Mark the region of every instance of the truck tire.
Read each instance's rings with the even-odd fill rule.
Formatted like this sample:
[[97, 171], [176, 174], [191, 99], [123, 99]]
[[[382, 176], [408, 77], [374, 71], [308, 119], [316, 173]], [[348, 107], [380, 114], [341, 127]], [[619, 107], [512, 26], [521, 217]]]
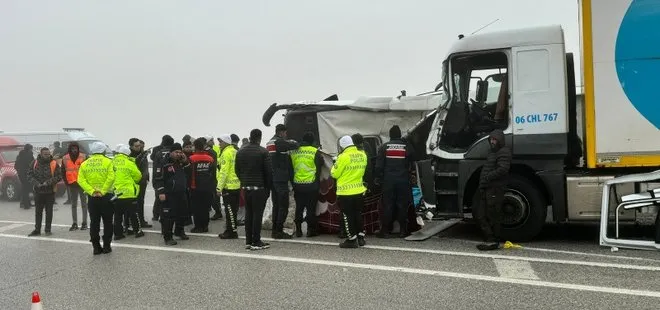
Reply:
[[10, 201], [18, 201], [20, 198], [20, 188], [19, 183], [15, 180], [11, 179], [3, 181], [3, 185], [2, 190], [2, 194], [5, 198], [6, 199]]
[[[544, 226], [547, 214], [547, 204], [542, 193], [534, 184], [531, 180], [519, 175], [511, 175], [507, 188], [502, 206], [500, 217], [501, 228], [500, 239], [510, 241], [514, 241], [518, 242], [531, 240], [539, 234]], [[473, 199], [473, 204], [472, 208], [474, 216], [476, 209], [480, 207], [479, 202], [480, 202], [479, 191], [477, 190]]]

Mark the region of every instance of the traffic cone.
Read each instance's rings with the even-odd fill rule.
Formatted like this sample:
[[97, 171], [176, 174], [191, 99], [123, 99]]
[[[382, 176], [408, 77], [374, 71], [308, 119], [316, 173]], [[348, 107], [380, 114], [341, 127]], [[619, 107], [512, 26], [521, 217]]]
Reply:
[[43, 308], [39, 293], [37, 292], [33, 292], [31, 310], [43, 310]]

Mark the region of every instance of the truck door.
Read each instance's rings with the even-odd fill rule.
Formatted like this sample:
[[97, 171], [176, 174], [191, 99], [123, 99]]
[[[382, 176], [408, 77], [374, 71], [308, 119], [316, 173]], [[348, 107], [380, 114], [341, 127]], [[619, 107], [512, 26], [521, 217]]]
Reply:
[[566, 66], [563, 44], [554, 44], [550, 45], [517, 47], [512, 49], [513, 67], [511, 104], [513, 108], [513, 143], [512, 150], [515, 155], [529, 155], [542, 154], [547, 155], [566, 154], [566, 135], [568, 131], [567, 112]]

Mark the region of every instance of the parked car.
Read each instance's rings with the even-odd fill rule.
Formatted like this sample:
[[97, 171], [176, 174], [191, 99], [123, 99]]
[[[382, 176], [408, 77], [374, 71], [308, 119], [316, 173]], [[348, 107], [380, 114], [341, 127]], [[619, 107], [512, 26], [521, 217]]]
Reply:
[[[18, 178], [18, 174], [14, 166], [16, 160], [20, 151], [23, 150], [24, 145], [15, 139], [10, 137], [0, 136], [0, 196], [8, 200], [13, 201], [20, 200], [21, 187], [23, 186]], [[56, 195], [59, 197], [64, 195], [66, 190], [64, 182], [57, 183], [57, 191]]]

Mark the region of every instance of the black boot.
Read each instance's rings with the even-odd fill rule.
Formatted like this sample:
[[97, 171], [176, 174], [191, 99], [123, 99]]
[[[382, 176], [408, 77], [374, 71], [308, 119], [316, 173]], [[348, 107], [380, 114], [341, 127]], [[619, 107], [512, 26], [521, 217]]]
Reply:
[[358, 241], [358, 245], [361, 247], [366, 245], [365, 237], [359, 235], [357, 239]]
[[220, 237], [218, 238], [225, 239], [238, 239], [239, 237], [237, 233], [238, 232], [226, 231], [218, 236]]
[[40, 236], [41, 234], [39, 230], [35, 230], [31, 232], [28, 236], [28, 237], [35, 236]]
[[110, 245], [110, 242], [104, 242], [104, 245], [102, 251], [105, 254], [107, 254], [112, 252], [112, 249]]
[[499, 243], [495, 242], [488, 242], [484, 243], [477, 245], [477, 249], [481, 251], [486, 251], [495, 250], [499, 249]]
[[351, 239], [353, 240], [348, 239], [338, 245], [341, 248], [358, 248], [359, 246], [357, 240], [358, 239]]
[[173, 234], [178, 237], [182, 240], [189, 240], [189, 237], [184, 233], [186, 232], [183, 231]]
[[96, 242], [97, 243], [93, 243], [93, 255], [98, 255], [103, 253], [102, 247], [101, 247], [100, 243]]
[[88, 228], [87, 224], [83, 222], [81, 225], [80, 230], [87, 230]]

